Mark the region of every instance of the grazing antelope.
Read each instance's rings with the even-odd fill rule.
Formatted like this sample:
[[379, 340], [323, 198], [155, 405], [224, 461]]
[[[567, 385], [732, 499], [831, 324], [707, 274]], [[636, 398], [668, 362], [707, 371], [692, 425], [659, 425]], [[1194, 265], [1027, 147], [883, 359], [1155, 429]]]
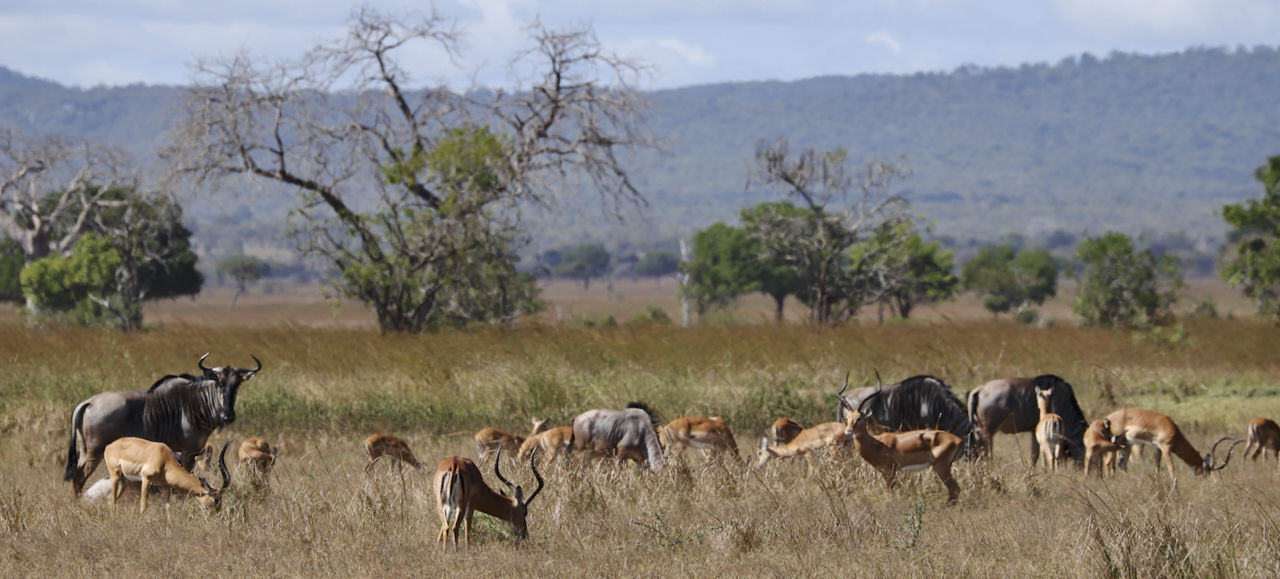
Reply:
[[198, 479], [182, 468], [172, 450], [165, 444], [132, 437], [125, 437], [108, 444], [104, 450], [104, 459], [111, 481], [111, 503], [114, 508], [119, 497], [125, 489], [127, 479], [140, 479], [140, 512], [145, 512], [150, 485], [171, 489], [177, 489], [197, 498], [206, 508], [219, 509], [221, 495], [229, 486], [230, 476], [225, 463], [225, 454], [232, 441], [228, 439], [219, 456], [219, 467], [224, 480], [220, 488], [214, 489], [203, 479]]
[[415, 457], [404, 440], [398, 437], [384, 434], [374, 434], [365, 439], [364, 445], [369, 461], [364, 468], [364, 472], [368, 473], [378, 459], [385, 457], [393, 463], [402, 475], [403, 464], [407, 464], [416, 469], [422, 469], [421, 465]]
[[[1139, 443], [1154, 446], [1158, 449], [1156, 457], [1157, 470], [1162, 459], [1167, 460], [1170, 477], [1175, 477], [1173, 461], [1170, 455], [1177, 456], [1194, 469], [1196, 476], [1224, 468], [1228, 464], [1234, 447], [1242, 441], [1235, 441], [1229, 448], [1227, 457], [1221, 465], [1216, 465], [1213, 452], [1202, 456], [1185, 437], [1171, 418], [1165, 415], [1144, 409], [1127, 408], [1116, 411], [1105, 417], [1113, 436], [1112, 442], [1116, 444], [1127, 444]], [[1212, 450], [1216, 451], [1216, 446], [1230, 437], [1224, 437], [1215, 443]]]
[[1049, 401], [1054, 388], [1042, 389], [1038, 385], [1035, 389], [1036, 399], [1039, 409], [1039, 421], [1035, 429], [1035, 433], [1040, 453], [1046, 464], [1047, 470], [1056, 471], [1057, 462], [1064, 458], [1066, 443], [1064, 421], [1062, 417], [1049, 411]]
[[808, 475], [812, 476], [815, 471], [814, 454], [824, 450], [828, 456], [834, 456], [847, 446], [848, 438], [845, 432], [845, 424], [837, 422], [828, 422], [803, 430], [788, 443], [769, 447], [767, 438], [760, 438], [760, 448], [757, 453], [758, 461], [754, 468], [758, 469], [774, 458], [787, 458], [802, 456], [806, 459], [808, 466]]
[[850, 438], [859, 455], [884, 477], [887, 491], [891, 494], [897, 483], [897, 472], [921, 470], [930, 467], [948, 491], [948, 504], [955, 504], [961, 491], [951, 472], [952, 464], [962, 449], [964, 442], [960, 437], [945, 430], [918, 430], [903, 432], [890, 432], [873, 437], [867, 430], [869, 422], [873, 417], [866, 407], [879, 393], [874, 393], [864, 399], [860, 407], [855, 408], [844, 402], [846, 413], [845, 435]]
[[678, 418], [663, 426], [659, 432], [661, 444], [665, 448], [668, 459], [682, 460], [684, 452], [689, 446], [702, 450], [707, 460], [714, 460], [723, 452], [731, 453], [735, 459], [740, 459], [735, 438], [723, 419], [719, 417], [683, 417]]
[[252, 484], [256, 487], [265, 487], [279, 452], [279, 448], [273, 448], [265, 439], [253, 437], [243, 441], [238, 452], [240, 462], [247, 472], [252, 473]]
[[530, 454], [530, 467], [538, 483], [537, 489], [526, 499], [522, 487], [513, 485], [500, 474], [500, 447], [494, 464], [495, 476], [510, 489], [510, 496], [497, 493], [487, 486], [480, 471], [472, 460], [456, 456], [445, 458], [439, 463], [434, 483], [438, 509], [442, 523], [438, 539], [442, 547], [446, 549], [451, 536], [456, 551], [458, 544], [458, 535], [465, 520], [465, 542], [470, 545], [472, 517], [476, 510], [509, 523], [512, 533], [520, 540], [527, 538], [527, 509], [543, 488], [544, 481], [536, 468], [535, 461], [536, 449]]
[[1258, 457], [1265, 449], [1270, 456], [1280, 460], [1280, 425], [1270, 419], [1259, 417], [1252, 421], [1249, 425], [1247, 433], [1247, 443], [1245, 451], [1245, 455], [1256, 461]]
[[1103, 419], [1098, 419], [1093, 422], [1083, 435], [1083, 442], [1085, 450], [1085, 468], [1084, 475], [1087, 480], [1091, 468], [1096, 468], [1099, 478], [1103, 477], [1104, 473], [1113, 475], [1115, 473], [1117, 461], [1121, 453], [1125, 451], [1125, 446], [1112, 442], [1116, 437], [1112, 434], [1110, 421]]
[[770, 431], [775, 445], [787, 444], [793, 440], [804, 428], [802, 425], [787, 417], [783, 417], [776, 420], [771, 427]]
[[552, 460], [557, 457], [567, 459], [572, 449], [573, 441], [573, 430], [571, 426], [562, 426], [535, 434], [525, 439], [518, 452], [516, 462], [522, 462], [540, 448], [546, 460]]
[[[516, 454], [526, 438], [515, 434], [491, 427], [485, 427], [474, 435], [478, 459], [483, 463], [488, 455], [500, 449], [504, 449], [511, 455]], [[540, 420], [531, 417], [532, 427], [530, 436], [538, 434], [547, 430], [546, 424], [548, 419]]]

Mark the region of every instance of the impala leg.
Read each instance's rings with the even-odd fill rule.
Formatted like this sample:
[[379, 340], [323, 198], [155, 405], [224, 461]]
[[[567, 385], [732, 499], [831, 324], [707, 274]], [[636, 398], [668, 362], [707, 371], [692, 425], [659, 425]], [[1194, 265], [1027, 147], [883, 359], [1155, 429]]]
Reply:
[[1036, 434], [1032, 434], [1030, 442], [1031, 465], [1033, 469], [1036, 466], [1037, 462], [1040, 457], [1042, 451]]
[[150, 479], [144, 476], [141, 481], [140, 502], [140, 513], [145, 512], [147, 505], [147, 501], [149, 493]]
[[955, 504], [961, 491], [960, 487], [952, 475], [950, 465], [943, 465], [939, 463], [934, 463], [933, 470], [948, 491], [948, 504]]

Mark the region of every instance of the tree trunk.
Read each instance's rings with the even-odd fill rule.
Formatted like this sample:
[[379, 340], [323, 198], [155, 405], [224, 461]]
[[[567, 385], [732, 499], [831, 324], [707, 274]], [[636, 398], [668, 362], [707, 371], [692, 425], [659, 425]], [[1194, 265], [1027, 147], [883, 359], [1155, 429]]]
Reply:
[[227, 311], [229, 314], [233, 310], [237, 302], [239, 296], [246, 291], [246, 286], [242, 283], [237, 285], [237, 288], [228, 306]]
[[775, 312], [775, 322], [781, 324], [784, 320], [784, 306], [786, 294], [785, 294], [771, 296], [774, 298], [776, 307]]

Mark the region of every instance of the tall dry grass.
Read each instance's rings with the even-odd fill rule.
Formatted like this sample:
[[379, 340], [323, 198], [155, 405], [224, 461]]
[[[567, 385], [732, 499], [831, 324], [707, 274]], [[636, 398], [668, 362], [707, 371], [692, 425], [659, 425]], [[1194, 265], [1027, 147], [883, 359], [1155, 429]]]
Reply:
[[[388, 471], [361, 477], [360, 439], [376, 430], [399, 434], [429, 466], [448, 454], [474, 455], [469, 435], [484, 425], [522, 431], [530, 414], [566, 424], [581, 410], [645, 399], [667, 419], [696, 414], [724, 416], [737, 433], [745, 456], [769, 421], [786, 414], [809, 424], [831, 419], [834, 393], [847, 370], [859, 384], [931, 373], [962, 392], [996, 377], [1057, 373], [1071, 382], [1090, 418], [1122, 406], [1140, 406], [1171, 414], [1199, 447], [1222, 435], [1239, 435], [1253, 416], [1280, 414], [1276, 328], [1251, 321], [1188, 321], [1188, 341], [1136, 340], [1127, 333], [972, 322], [863, 326], [824, 331], [792, 327], [558, 329], [390, 336], [364, 331], [284, 326], [254, 329], [177, 327], [133, 335], [87, 330], [30, 332], [14, 326], [0, 327], [0, 532], [0, 574], [7, 576], [212, 574], [261, 576], [480, 575], [873, 575], [1273, 576], [1279, 571], [1276, 466], [1235, 460], [1219, 475], [1197, 478], [1181, 463], [1176, 485], [1146, 461], [1115, 480], [1083, 483], [1073, 468], [1050, 474], [1026, 468], [1026, 438], [999, 437], [995, 461], [955, 467], [963, 492], [958, 507], [945, 507], [945, 491], [931, 475], [915, 474], [892, 497], [861, 460], [827, 463], [816, 477], [804, 478], [803, 461], [780, 462], [752, 474], [742, 465], [675, 468], [642, 475], [598, 463], [579, 474], [549, 465], [547, 489], [531, 509], [531, 540], [519, 549], [502, 536], [502, 525], [477, 514], [475, 549], [441, 556], [433, 541], [439, 526], [426, 472], [408, 474], [406, 488]], [[255, 353], [266, 365], [258, 378], [242, 387], [236, 425], [214, 438], [262, 436], [284, 447], [269, 496], [237, 486], [222, 512], [210, 515], [185, 502], [147, 512], [76, 504], [60, 479], [68, 435], [67, 415], [75, 403], [99, 391], [144, 388], [164, 374], [195, 370], [195, 359], [208, 350], [213, 364], [249, 365]]]

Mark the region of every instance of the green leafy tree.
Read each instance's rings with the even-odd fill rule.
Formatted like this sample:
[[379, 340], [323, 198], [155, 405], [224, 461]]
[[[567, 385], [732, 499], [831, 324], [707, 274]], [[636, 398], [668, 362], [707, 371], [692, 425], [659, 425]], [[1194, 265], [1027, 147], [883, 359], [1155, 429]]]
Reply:
[[247, 291], [248, 284], [258, 281], [263, 277], [270, 275], [270, 265], [265, 261], [253, 256], [238, 254], [222, 259], [217, 266], [218, 277], [229, 276], [236, 285], [236, 289], [226, 311], [231, 312], [236, 304], [238, 297]]
[[53, 254], [27, 265], [22, 271], [20, 277], [23, 292], [29, 302], [34, 303], [40, 316], [77, 325], [90, 325], [103, 322], [106, 316], [100, 306], [90, 299], [90, 295], [105, 296], [113, 287], [115, 270], [121, 265], [121, 256], [106, 240], [92, 233], [86, 233], [79, 237], [69, 257]]
[[[748, 271], [748, 275], [756, 284], [756, 290], [772, 298], [775, 304], [775, 321], [781, 322], [783, 318], [785, 301], [788, 296], [798, 295], [805, 288], [795, 267], [778, 258], [779, 252], [775, 251], [769, 252], [762, 247], [760, 237], [752, 235], [750, 239], [751, 245], [750, 251], [758, 257], [756, 267]], [[798, 219], [808, 217], [807, 211], [788, 202], [766, 202], [754, 207], [745, 208], [739, 213], [745, 230], [754, 232], [761, 231], [764, 226], [762, 220], [781, 216], [785, 218]]]
[[6, 237], [0, 237], [0, 302], [22, 303], [25, 299], [22, 292], [20, 280], [20, 274], [25, 264], [25, 258], [21, 246]]
[[584, 290], [588, 290], [591, 279], [601, 277], [610, 271], [611, 263], [611, 257], [606, 249], [600, 244], [582, 244], [566, 250], [561, 253], [561, 261], [553, 270], [554, 274], [560, 277], [575, 279], [582, 281]]
[[1280, 316], [1280, 156], [1274, 156], [1255, 171], [1255, 178], [1264, 185], [1262, 199], [1249, 199], [1237, 204], [1223, 206], [1222, 213], [1224, 220], [1233, 228], [1229, 235], [1230, 246], [1225, 250], [1220, 275], [1225, 281], [1242, 290], [1245, 295], [1254, 299], [1260, 314], [1271, 317]]
[[680, 261], [677, 254], [669, 250], [653, 250], [645, 253], [644, 257], [637, 262], [633, 270], [636, 275], [647, 277], [658, 277], [670, 275], [677, 272]]
[[940, 242], [925, 243], [907, 222], [895, 226], [885, 228], [870, 239], [851, 248], [851, 267], [869, 288], [863, 291], [881, 293], [903, 319], [907, 319], [915, 306], [951, 299], [961, 284], [952, 271], [955, 267], [954, 253], [943, 249]]
[[966, 291], [973, 291], [984, 297], [984, 307], [996, 315], [1016, 309], [1021, 310], [1031, 304], [1041, 305], [1048, 299], [1056, 295], [1058, 274], [1057, 262], [1048, 251], [1044, 249], [1015, 251], [1010, 245], [983, 248], [976, 257], [966, 262], [962, 267], [961, 284]]
[[694, 310], [700, 317], [715, 309], [726, 307], [734, 302], [740, 296], [758, 289], [759, 283], [755, 276], [759, 266], [760, 257], [755, 244], [748, 231], [718, 222], [696, 233], [693, 239], [691, 260], [680, 264], [681, 270], [689, 277], [682, 289], [683, 296], [689, 299]]
[[1089, 325], [1105, 327], [1147, 327], [1169, 314], [1183, 286], [1180, 260], [1172, 255], [1156, 256], [1151, 250], [1137, 251], [1131, 238], [1121, 233], [1112, 232], [1096, 238], [1086, 237], [1077, 249], [1076, 257], [1082, 268], [1072, 275], [1080, 282], [1073, 310]]

